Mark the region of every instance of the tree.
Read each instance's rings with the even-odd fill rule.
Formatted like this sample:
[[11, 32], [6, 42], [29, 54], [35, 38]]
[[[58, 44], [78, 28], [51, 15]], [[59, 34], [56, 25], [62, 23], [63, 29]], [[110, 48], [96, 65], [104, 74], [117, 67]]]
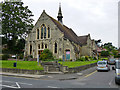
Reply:
[[13, 50], [16, 50], [14, 49], [17, 45], [17, 42], [19, 38], [24, 39], [25, 39], [25, 38], [30, 31], [32, 30], [33, 26], [32, 21], [33, 23], [33, 19], [31, 17], [33, 16], [32, 12], [28, 9], [28, 6], [23, 7], [25, 6], [23, 6], [24, 3], [20, 1], [21, 2], [10, 2], [10, 1], [8, 2], [4, 1], [6, 2], [2, 3], [2, 18], [1, 16], [2, 20], [2, 35], [4, 35], [2, 42], [3, 44], [7, 44], [9, 50], [12, 51], [13, 51], [13, 53], [17, 52]]
[[111, 52], [113, 50], [117, 48], [111, 44], [113, 43], [107, 42], [109, 43], [105, 43], [105, 44], [101, 46]]
[[102, 51], [101, 54], [101, 56], [109, 56], [111, 54], [107, 51]]
[[118, 52], [116, 47], [112, 45], [113, 44], [109, 42], [107, 43], [106, 43], [100, 47], [104, 48], [109, 52], [111, 52], [111, 55], [117, 55]]
[[113, 48], [112, 52], [114, 56], [118, 54], [118, 51], [114, 49]]
[[101, 46], [99, 44], [101, 43], [101, 39], [97, 40], [95, 40], [96, 45], [99, 46]]

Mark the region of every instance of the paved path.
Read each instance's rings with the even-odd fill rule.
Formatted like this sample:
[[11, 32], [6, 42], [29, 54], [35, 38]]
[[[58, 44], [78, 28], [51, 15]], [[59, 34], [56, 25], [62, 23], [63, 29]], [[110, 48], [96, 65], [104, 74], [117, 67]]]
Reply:
[[57, 80], [67, 80], [76, 79], [80, 76], [83, 76], [92, 72], [96, 70], [96, 67], [92, 67], [92, 68], [87, 69], [78, 73], [66, 74], [56, 72], [52, 72], [48, 74], [43, 75], [39, 75], [25, 74], [12, 73], [4, 72], [0, 72], [0, 75], [9, 76], [21, 77], [30, 78], [40, 79], [49, 80], [54, 80], [52, 79]]

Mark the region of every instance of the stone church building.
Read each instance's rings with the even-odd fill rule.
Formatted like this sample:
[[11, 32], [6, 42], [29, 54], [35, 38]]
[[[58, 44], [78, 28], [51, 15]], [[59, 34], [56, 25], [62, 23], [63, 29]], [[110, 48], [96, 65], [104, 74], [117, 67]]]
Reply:
[[[85, 55], [89, 56], [93, 56], [93, 51], [94, 51], [92, 47], [95, 47], [95, 44], [93, 45], [92, 41], [89, 34], [87, 37], [88, 38], [84, 38], [87, 36], [77, 36], [75, 32], [70, 28], [69, 28], [63, 24], [62, 20], [63, 16], [62, 15], [61, 6], [59, 6], [58, 17], [57, 15], [58, 20], [56, 20], [52, 17], [47, 14], [44, 9], [41, 15], [37, 21], [31, 32], [26, 39], [25, 50], [24, 55], [25, 53], [25, 56], [31, 55], [34, 57], [32, 58], [37, 58], [41, 53], [44, 49], [49, 49], [53, 54], [56, 58], [60, 58], [66, 60], [71, 60], [69, 59], [75, 60], [79, 58], [83, 55], [85, 56]], [[91, 47], [88, 47], [89, 46]]]

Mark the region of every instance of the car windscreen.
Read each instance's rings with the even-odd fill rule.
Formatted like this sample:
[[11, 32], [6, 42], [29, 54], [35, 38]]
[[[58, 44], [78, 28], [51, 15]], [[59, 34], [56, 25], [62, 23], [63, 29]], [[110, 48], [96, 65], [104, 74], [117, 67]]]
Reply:
[[120, 69], [120, 62], [116, 62], [116, 69]]
[[107, 62], [99, 62], [96, 64], [107, 64]]
[[115, 61], [115, 59], [110, 59], [110, 61]]

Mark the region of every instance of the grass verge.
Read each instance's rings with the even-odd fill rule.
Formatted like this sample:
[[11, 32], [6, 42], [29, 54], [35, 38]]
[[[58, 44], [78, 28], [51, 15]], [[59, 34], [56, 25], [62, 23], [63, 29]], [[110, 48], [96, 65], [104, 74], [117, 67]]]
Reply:
[[17, 61], [17, 67], [15, 67], [13, 66], [16, 61], [15, 61], [1, 60], [0, 63], [2, 63], [2, 66], [0, 68], [8, 68], [21, 69], [34, 70], [43, 70], [43, 67], [41, 65], [37, 65], [39, 64], [35, 61]]
[[93, 63], [95, 63], [99, 60], [96, 60], [92, 61], [77, 61], [73, 62], [69, 61], [62, 62], [60, 61], [58, 62], [64, 66], [68, 66], [69, 68], [76, 67], [84, 65], [87, 65]]

